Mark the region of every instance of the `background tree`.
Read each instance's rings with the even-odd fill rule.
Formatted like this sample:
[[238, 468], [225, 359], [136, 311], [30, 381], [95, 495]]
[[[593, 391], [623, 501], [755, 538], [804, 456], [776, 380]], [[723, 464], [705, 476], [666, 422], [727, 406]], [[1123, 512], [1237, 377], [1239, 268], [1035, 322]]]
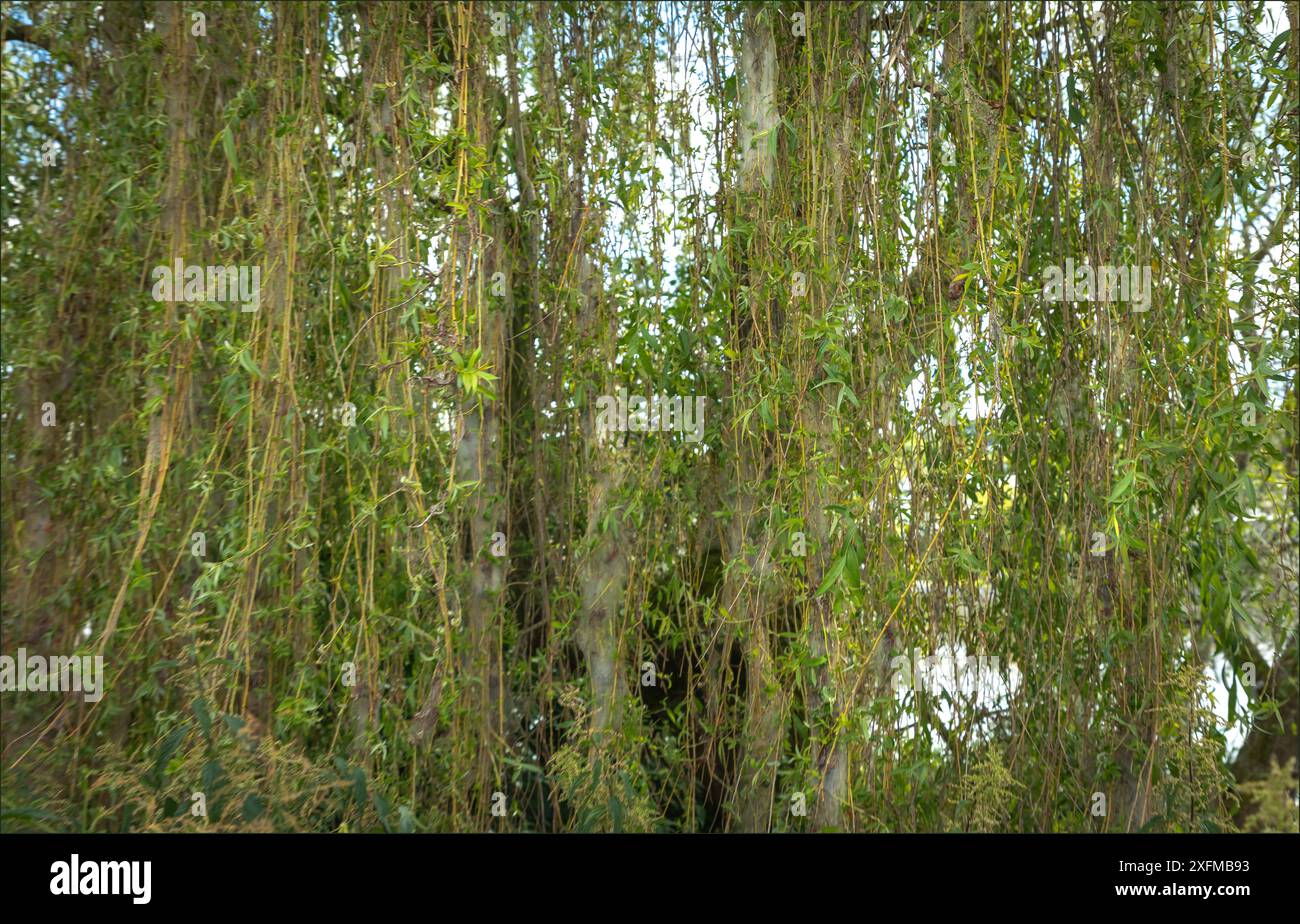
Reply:
[[[1294, 2], [848, 3], [53, 3], [30, 0], [0, 10], [3, 522], [3, 652], [103, 655], [107, 694], [4, 694], [0, 820], [6, 830], [1296, 830], [1297, 715], [1296, 148], [1300, 12]], [[605, 428], [598, 401], [619, 394], [705, 399], [702, 431]], [[203, 294], [153, 298], [156, 266], [257, 267], [258, 310]], [[1044, 273], [1080, 266], [1152, 269], [1143, 299], [1051, 298]], [[965, 655], [985, 657], [978, 676], [952, 672]]]

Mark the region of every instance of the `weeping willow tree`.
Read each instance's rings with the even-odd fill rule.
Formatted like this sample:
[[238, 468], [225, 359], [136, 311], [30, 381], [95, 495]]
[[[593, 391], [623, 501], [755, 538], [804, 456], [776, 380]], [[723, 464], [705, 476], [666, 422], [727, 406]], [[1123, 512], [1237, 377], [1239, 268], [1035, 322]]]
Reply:
[[5, 686], [1, 744], [5, 830], [624, 831], [1297, 830], [1297, 146], [1300, 15], [1295, 2], [622, 3], [32, 3], [2, 6], [3, 655], [103, 658], [99, 696], [52, 682]]

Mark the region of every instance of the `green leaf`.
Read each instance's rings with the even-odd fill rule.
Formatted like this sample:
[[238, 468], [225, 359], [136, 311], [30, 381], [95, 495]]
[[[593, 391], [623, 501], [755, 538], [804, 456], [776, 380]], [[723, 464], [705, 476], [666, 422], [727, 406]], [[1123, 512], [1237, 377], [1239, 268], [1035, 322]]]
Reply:
[[1129, 470], [1113, 488], [1107, 502], [1109, 504], [1116, 504], [1128, 491], [1132, 486], [1135, 480], [1136, 472], [1135, 468], [1130, 468]]
[[261, 371], [250, 355], [247, 347], [236, 354], [236, 358], [240, 366], [256, 378], [261, 379], [263, 376]]
[[224, 152], [232, 170], [237, 177], [239, 174], [239, 166], [232, 132], [230, 126], [226, 125], [223, 129], [221, 135], [221, 139]]
[[153, 770], [153, 775], [159, 787], [161, 786], [165, 771], [167, 765], [183, 740], [185, 733], [185, 727], [177, 727], [170, 732], [161, 745], [158, 752]]
[[242, 816], [245, 823], [252, 822], [262, 815], [266, 807], [265, 799], [255, 794], [250, 794], [245, 798], [242, 809]]
[[845, 566], [845, 558], [841, 555], [830, 567], [814, 596], [820, 596], [824, 594], [833, 586], [843, 573]]
[[193, 709], [205, 739], [211, 740], [211, 732], [212, 720], [205, 698], [199, 697], [193, 701]]

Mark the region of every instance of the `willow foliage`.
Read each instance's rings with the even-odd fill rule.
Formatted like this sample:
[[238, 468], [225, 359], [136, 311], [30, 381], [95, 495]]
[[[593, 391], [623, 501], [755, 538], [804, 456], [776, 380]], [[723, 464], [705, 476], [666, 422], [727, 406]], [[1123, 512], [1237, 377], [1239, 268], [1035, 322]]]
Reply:
[[1294, 2], [391, 3], [28, 2], [2, 7], [3, 654], [102, 656], [104, 693], [4, 693], [3, 827], [13, 830], [1294, 830], [1297, 702], [1296, 162], [1300, 15]]

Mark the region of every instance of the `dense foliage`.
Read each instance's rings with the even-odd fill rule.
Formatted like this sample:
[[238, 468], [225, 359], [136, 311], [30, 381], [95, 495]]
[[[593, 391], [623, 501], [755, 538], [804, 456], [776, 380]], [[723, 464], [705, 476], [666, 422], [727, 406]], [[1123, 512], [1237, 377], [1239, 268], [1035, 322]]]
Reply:
[[[1300, 18], [1296, 2], [1042, 2], [58, 3], [35, 0], [2, 6], [3, 652], [103, 656], [105, 694], [4, 692], [2, 729], [4, 830], [635, 831], [1296, 830], [1297, 714], [1297, 145]], [[256, 305], [205, 286], [159, 285], [175, 264], [257, 269]], [[686, 399], [647, 423], [636, 396]], [[1102, 300], [1100, 267], [1117, 267], [1124, 286]]]

